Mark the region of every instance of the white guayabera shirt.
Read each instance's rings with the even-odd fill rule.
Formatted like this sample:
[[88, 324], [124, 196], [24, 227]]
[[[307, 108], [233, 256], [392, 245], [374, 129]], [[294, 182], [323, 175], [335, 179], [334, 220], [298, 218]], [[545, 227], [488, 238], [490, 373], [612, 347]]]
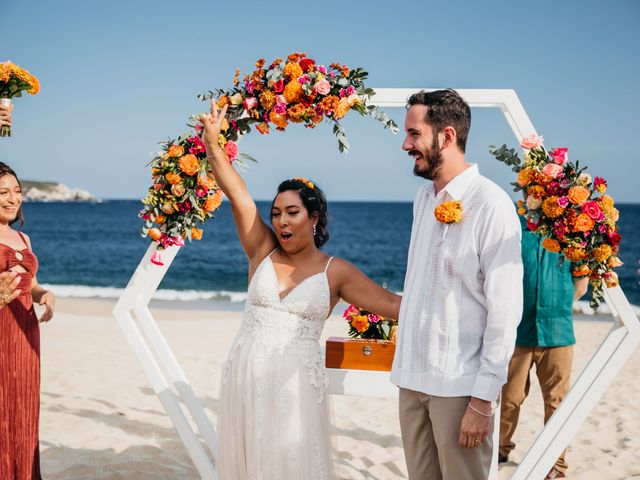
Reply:
[[[469, 395], [494, 402], [507, 378], [507, 367], [514, 348], [517, 327], [522, 313], [522, 292], [521, 227], [512, 201], [502, 189], [479, 173], [477, 165], [472, 165], [452, 180], [436, 196], [434, 184], [430, 183], [419, 189], [414, 202], [414, 216], [402, 305], [400, 311], [398, 341], [390, 380], [400, 387], [436, 396], [449, 397]], [[462, 222], [447, 224], [437, 221], [433, 210], [444, 201], [461, 201]]]

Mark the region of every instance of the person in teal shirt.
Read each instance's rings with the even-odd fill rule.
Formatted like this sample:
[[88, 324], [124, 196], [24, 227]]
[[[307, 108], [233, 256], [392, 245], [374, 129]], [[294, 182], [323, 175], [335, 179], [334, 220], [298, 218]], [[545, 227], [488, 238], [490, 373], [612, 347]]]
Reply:
[[[522, 232], [522, 256], [524, 269], [523, 286], [523, 315], [517, 331], [516, 346], [509, 366], [507, 383], [503, 386], [501, 404], [499, 462], [506, 462], [515, 445], [511, 440], [518, 422], [520, 407], [529, 393], [531, 368], [535, 365], [538, 378], [542, 392], [545, 410], [544, 421], [546, 423], [563, 399], [569, 389], [575, 339], [573, 327], [573, 302], [586, 293], [588, 282], [586, 277], [575, 279], [571, 275], [570, 262], [561, 258], [560, 254], [549, 252], [541, 246], [543, 237], [530, 231], [521, 216]], [[566, 452], [563, 452], [546, 478], [565, 478], [567, 470]]]

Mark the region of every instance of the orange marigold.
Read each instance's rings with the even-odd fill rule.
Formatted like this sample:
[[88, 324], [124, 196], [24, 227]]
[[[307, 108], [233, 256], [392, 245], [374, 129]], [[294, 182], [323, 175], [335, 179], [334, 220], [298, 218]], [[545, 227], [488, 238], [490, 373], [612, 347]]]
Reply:
[[168, 151], [168, 156], [176, 158], [181, 157], [184, 153], [184, 148], [185, 147], [173, 144], [169, 146]]
[[306, 57], [306, 53], [302, 52], [294, 52], [288, 56], [287, 61], [290, 62], [297, 62], [301, 59]]
[[217, 209], [221, 205], [222, 201], [222, 193], [220, 190], [216, 190], [216, 192], [211, 196], [207, 197], [202, 207], [205, 212], [211, 212]]
[[540, 200], [544, 197], [545, 193], [545, 188], [539, 185], [531, 185], [527, 190], [527, 195], [530, 196], [534, 197], [536, 199]]
[[276, 125], [277, 129], [282, 130], [283, 130], [287, 127], [288, 123], [288, 122], [287, 118], [283, 115], [277, 114], [276, 112], [272, 111], [269, 116], [270, 121]]
[[346, 115], [350, 108], [350, 104], [348, 99], [345, 97], [340, 100], [336, 109], [335, 108], [334, 117], [336, 120], [340, 119]]
[[595, 260], [599, 262], [603, 262], [609, 259], [612, 255], [612, 251], [611, 247], [607, 244], [602, 244], [592, 250], [591, 254]]
[[222, 95], [216, 102], [218, 107], [221, 108], [225, 105], [229, 104], [229, 97], [225, 95]]
[[173, 185], [180, 183], [182, 179], [180, 175], [177, 173], [172, 172], [168, 172], [165, 176], [166, 181], [170, 184]]
[[256, 61], [255, 66], [256, 68], [260, 69], [265, 65], [266, 61], [264, 58], [261, 58]]
[[331, 115], [337, 107], [340, 101], [338, 97], [334, 95], [329, 95], [320, 101], [320, 105], [323, 110], [326, 114]]
[[590, 268], [589, 268], [588, 264], [581, 264], [581, 265], [573, 269], [571, 273], [573, 277], [581, 277], [588, 276], [591, 272]]
[[551, 196], [542, 201], [542, 209], [544, 213], [547, 217], [552, 219], [560, 217], [563, 214], [564, 210], [558, 203], [558, 196]]
[[284, 89], [283, 94], [288, 103], [293, 103], [297, 101], [303, 92], [302, 86], [295, 79], [287, 83]]
[[582, 186], [575, 186], [570, 189], [567, 196], [568, 200], [573, 204], [578, 205], [582, 205], [586, 201], [587, 201], [590, 195], [590, 191], [586, 188]]
[[303, 74], [302, 69], [298, 63], [292, 62], [288, 62], [285, 66], [283, 71], [283, 75], [291, 79], [292, 80], [297, 82], [297, 78]]
[[527, 185], [532, 181], [534, 173], [534, 171], [528, 168], [522, 168], [518, 173], [517, 181], [520, 186], [523, 187]]
[[178, 163], [181, 171], [190, 176], [194, 175], [198, 172], [199, 163], [195, 155], [191, 154], [187, 154], [179, 159]]
[[260, 103], [265, 110], [271, 110], [274, 106], [276, 102], [276, 97], [274, 93], [270, 90], [265, 90], [259, 95], [259, 99]]
[[462, 218], [462, 209], [460, 201], [446, 201], [439, 205], [434, 211], [435, 218], [439, 221], [448, 224], [461, 222]]
[[577, 216], [573, 222], [572, 227], [573, 232], [585, 232], [593, 230], [595, 222], [588, 214], [582, 213]]
[[559, 242], [554, 239], [550, 238], [545, 238], [542, 242], [542, 247], [546, 249], [547, 251], [555, 253], [560, 252], [561, 248]]
[[571, 262], [578, 262], [586, 259], [587, 255], [585, 249], [581, 247], [566, 247], [562, 252], [567, 259]]

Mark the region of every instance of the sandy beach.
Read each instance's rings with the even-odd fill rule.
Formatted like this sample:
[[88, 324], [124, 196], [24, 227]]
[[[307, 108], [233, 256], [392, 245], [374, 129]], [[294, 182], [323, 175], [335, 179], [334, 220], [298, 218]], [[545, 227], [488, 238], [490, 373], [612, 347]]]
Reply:
[[[42, 362], [41, 459], [44, 478], [50, 479], [197, 479], [197, 472], [111, 313], [113, 302], [105, 300], [59, 299], [57, 315], [52, 322], [42, 327]], [[572, 442], [569, 452], [570, 479], [607, 479], [640, 478], [640, 381], [640, 351], [636, 351], [630, 361], [620, 373]], [[333, 396], [332, 400], [336, 432], [335, 455], [341, 479], [393, 479], [406, 477], [395, 399]], [[218, 413], [220, 367], [240, 324], [241, 313], [232, 311], [204, 311], [152, 308], [162, 330], [214, 424]], [[580, 315], [576, 320], [577, 343], [573, 373], [578, 374], [611, 326], [611, 317], [588, 317]], [[530, 395], [524, 406], [515, 439], [517, 447], [510, 457], [515, 463], [521, 459], [542, 425], [542, 403], [539, 389], [535, 380]], [[327, 321], [323, 337], [346, 334], [345, 322], [337, 315]], [[500, 469], [500, 479], [509, 478], [517, 464], [511, 463]]]

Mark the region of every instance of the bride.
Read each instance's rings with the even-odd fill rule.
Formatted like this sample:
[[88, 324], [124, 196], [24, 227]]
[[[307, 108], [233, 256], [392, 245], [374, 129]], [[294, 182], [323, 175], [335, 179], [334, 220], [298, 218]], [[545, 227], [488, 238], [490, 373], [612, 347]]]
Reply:
[[212, 99], [211, 113], [200, 117], [208, 160], [220, 187], [230, 201], [240, 241], [249, 261], [249, 288], [242, 325], [223, 366], [219, 423], [220, 454], [217, 465], [221, 480], [260, 479], [335, 479], [332, 459], [326, 385], [327, 381], [319, 341], [325, 321], [340, 298], [382, 315], [397, 319], [401, 298], [378, 285], [347, 261], [328, 256], [319, 249], [328, 239], [326, 198], [319, 187], [312, 182], [302, 178], [286, 180], [280, 184], [270, 212], [272, 229], [260, 218], [254, 201], [240, 176], [230, 164], [224, 151], [217, 142], [226, 113], [226, 105], [220, 111]]

